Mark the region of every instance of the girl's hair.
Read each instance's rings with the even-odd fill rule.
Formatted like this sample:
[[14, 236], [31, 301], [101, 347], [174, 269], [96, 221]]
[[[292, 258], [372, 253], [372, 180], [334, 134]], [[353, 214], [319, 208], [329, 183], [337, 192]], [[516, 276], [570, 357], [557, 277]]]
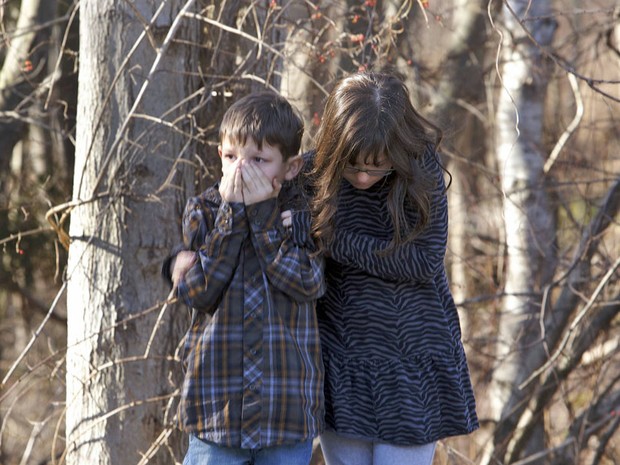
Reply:
[[[432, 190], [437, 186], [435, 177], [423, 169], [422, 160], [426, 150], [436, 151], [442, 137], [442, 131], [418, 113], [411, 102], [408, 90], [403, 81], [394, 75], [377, 72], [364, 72], [352, 75], [339, 81], [328, 97], [321, 124], [316, 137], [316, 153], [311, 177], [315, 194], [313, 208], [313, 228], [320, 250], [324, 250], [332, 240], [334, 220], [337, 208], [339, 187], [346, 166], [350, 164], [363, 163], [379, 165], [386, 156], [395, 171], [385, 181], [391, 185], [388, 197], [388, 206], [394, 229], [394, 235], [390, 247], [412, 240], [428, 223], [431, 209], [430, 200]], [[415, 225], [408, 224], [405, 214], [405, 205], [418, 211], [418, 220]]]
[[220, 142], [227, 138], [233, 142], [244, 144], [250, 136], [261, 150], [263, 142], [267, 142], [270, 146], [278, 147], [285, 161], [299, 153], [304, 130], [303, 120], [297, 109], [292, 106], [285, 98], [271, 91], [264, 91], [256, 93], [249, 94], [235, 102], [226, 112], [221, 123], [219, 132]]

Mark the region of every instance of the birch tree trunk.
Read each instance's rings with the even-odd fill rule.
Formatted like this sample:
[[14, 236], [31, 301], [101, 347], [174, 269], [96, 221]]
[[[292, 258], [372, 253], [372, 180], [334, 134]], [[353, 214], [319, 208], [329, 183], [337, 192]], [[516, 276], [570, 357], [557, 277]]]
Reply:
[[[111, 0], [85, 0], [80, 4], [80, 65], [75, 172], [70, 232], [71, 242], [67, 272], [68, 341], [67, 360], [66, 463], [71, 464], [137, 464], [156, 440], [172, 433], [174, 377], [182, 368], [170, 359], [187, 324], [182, 313], [171, 314], [175, 309], [160, 312], [168, 291], [160, 275], [161, 262], [179, 236], [180, 205], [192, 180], [187, 175], [177, 190], [157, 190], [177, 177], [168, 174], [179, 166], [174, 161], [192, 150], [186, 98], [197, 86], [190, 74], [196, 61], [198, 24], [182, 18], [178, 11], [192, 9], [194, 2], [141, 0], [130, 3]], [[154, 457], [148, 463], [174, 463], [172, 457], [150, 451]], [[157, 327], [158, 314], [164, 316]]]
[[[492, 449], [485, 458], [487, 464], [493, 454], [502, 463], [506, 438], [510, 436], [527, 392], [517, 387], [542, 362], [531, 354], [541, 354], [541, 334], [539, 320], [541, 309], [541, 289], [550, 280], [555, 260], [554, 251], [555, 223], [545, 185], [542, 145], [544, 102], [548, 78], [541, 49], [550, 44], [556, 25], [551, 20], [551, 6], [549, 2], [531, 2], [527, 0], [512, 0], [504, 3], [501, 15], [504, 22], [501, 71], [502, 82], [497, 111], [496, 152], [503, 193], [503, 213], [506, 241], [505, 295], [499, 324], [497, 346], [497, 362], [493, 376], [490, 395], [492, 412], [497, 422]], [[541, 434], [532, 437], [541, 444], [531, 444], [534, 450], [542, 446], [544, 435], [541, 428]], [[532, 35], [537, 44], [530, 39], [526, 30]]]

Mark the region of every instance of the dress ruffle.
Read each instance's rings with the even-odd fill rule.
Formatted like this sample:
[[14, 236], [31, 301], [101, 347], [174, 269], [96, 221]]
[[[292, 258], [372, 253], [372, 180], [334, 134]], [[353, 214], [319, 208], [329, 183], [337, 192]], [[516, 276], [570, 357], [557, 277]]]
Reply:
[[429, 443], [445, 437], [470, 433], [478, 428], [475, 403], [464, 352], [460, 346], [453, 354], [437, 355], [426, 355], [390, 360], [369, 359], [363, 360], [343, 356], [324, 350], [324, 360], [326, 372], [326, 426], [343, 435], [388, 442], [401, 445], [416, 445]]

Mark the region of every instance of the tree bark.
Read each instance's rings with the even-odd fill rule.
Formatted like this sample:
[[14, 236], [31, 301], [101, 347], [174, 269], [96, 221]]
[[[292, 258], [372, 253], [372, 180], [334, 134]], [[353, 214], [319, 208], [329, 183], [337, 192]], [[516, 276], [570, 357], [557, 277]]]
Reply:
[[[470, 108], [476, 108], [484, 103], [485, 94], [482, 63], [484, 62], [484, 46], [487, 36], [485, 25], [487, 0], [455, 0], [453, 7], [456, 12], [453, 16], [452, 28], [454, 32], [448, 45], [446, 57], [439, 69], [439, 80], [436, 91], [431, 95], [430, 118], [445, 130], [444, 147], [453, 154], [464, 154], [462, 159], [444, 158], [444, 162], [452, 174], [452, 185], [449, 191], [450, 224], [449, 248], [452, 259], [450, 263], [450, 279], [453, 296], [457, 302], [465, 300], [467, 295], [472, 295], [470, 273], [466, 259], [472, 255], [471, 238], [476, 233], [480, 233], [480, 224], [476, 225], [473, 219], [477, 216], [473, 211], [478, 202], [469, 202], [473, 198], [479, 198], [479, 180], [474, 168], [475, 164], [483, 165], [486, 151], [485, 140], [483, 127], [477, 116]], [[467, 312], [460, 312], [463, 334], [467, 335], [470, 324]], [[468, 102], [468, 108], [463, 107], [459, 102]]]
[[[541, 362], [534, 354], [541, 355], [542, 336], [539, 325], [541, 290], [550, 280], [554, 267], [555, 220], [546, 189], [543, 169], [544, 161], [542, 147], [544, 100], [548, 80], [541, 48], [550, 45], [555, 29], [549, 2], [530, 2], [526, 0], [514, 0], [503, 3], [502, 16], [504, 22], [501, 71], [502, 83], [497, 110], [496, 150], [503, 194], [503, 213], [506, 241], [505, 295], [498, 329], [497, 362], [493, 376], [490, 395], [493, 413], [499, 423], [495, 431], [492, 454], [502, 462], [508, 440], [514, 429], [518, 412], [523, 409], [522, 402], [531, 389], [521, 390], [517, 387]], [[540, 444], [533, 445], [533, 449], [543, 446], [544, 433], [536, 436]], [[526, 28], [533, 37], [535, 44], [526, 32]], [[483, 463], [492, 459], [488, 454]]]
[[[310, 5], [301, 3], [293, 4], [287, 11], [287, 19], [289, 23], [294, 24], [284, 49], [286, 59], [283, 65], [283, 77], [281, 91], [300, 111], [306, 122], [304, 141], [309, 149], [314, 148], [313, 139], [319, 124], [326, 97], [335, 79], [341, 76], [339, 68], [342, 53], [337, 44], [338, 32], [345, 29], [345, 19], [341, 10], [342, 6], [331, 0], [320, 3], [321, 9], [314, 10]], [[321, 15], [317, 17], [317, 10]]]
[[47, 55], [48, 47], [40, 44], [48, 44], [51, 28], [44, 28], [38, 31], [36, 27], [54, 16], [57, 6], [57, 0], [22, 0], [17, 24], [10, 40], [10, 44], [0, 74], [0, 129], [0, 193], [3, 189], [4, 178], [7, 174], [14, 146], [19, 142], [25, 130], [28, 113], [20, 105], [36, 87], [47, 75]]
[[[179, 169], [174, 160], [192, 152], [193, 143], [186, 138], [191, 130], [187, 116], [189, 101], [183, 100], [198, 88], [190, 73], [196, 63], [198, 23], [180, 19], [179, 9], [192, 9], [194, 2], [160, 2], [141, 0], [129, 4], [112, 0], [87, 0], [80, 5], [80, 62], [75, 173], [70, 231], [71, 241], [67, 273], [68, 341], [67, 360], [66, 463], [71, 464], [136, 464], [165, 428], [173, 428], [171, 402], [181, 369], [177, 361], [170, 360], [187, 324], [185, 311], [173, 308], [160, 312], [168, 291], [160, 276], [160, 266], [169, 249], [179, 237], [180, 207], [192, 183], [190, 174], [181, 180], [169, 171]], [[148, 463], [172, 463], [173, 459], [160, 450]], [[159, 189], [172, 179], [179, 189]], [[159, 313], [164, 316], [158, 327]]]

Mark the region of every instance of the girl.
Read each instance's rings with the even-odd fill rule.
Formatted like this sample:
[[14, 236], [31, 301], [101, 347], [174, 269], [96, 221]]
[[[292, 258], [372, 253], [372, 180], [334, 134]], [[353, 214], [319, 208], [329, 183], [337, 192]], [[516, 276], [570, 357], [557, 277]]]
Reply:
[[447, 205], [442, 167], [438, 160], [436, 149], [441, 139], [441, 131], [418, 113], [412, 105], [406, 86], [395, 76], [378, 73], [360, 73], [339, 82], [329, 96], [319, 131], [311, 178], [314, 192], [313, 230], [321, 251], [326, 255], [326, 293], [317, 308], [326, 376], [325, 394], [327, 431], [320, 438], [327, 465], [406, 464], [426, 465], [432, 463], [436, 441], [444, 437], [469, 433], [478, 427], [474, 398], [461, 336], [458, 314], [449, 289], [444, 263], [447, 234]]

